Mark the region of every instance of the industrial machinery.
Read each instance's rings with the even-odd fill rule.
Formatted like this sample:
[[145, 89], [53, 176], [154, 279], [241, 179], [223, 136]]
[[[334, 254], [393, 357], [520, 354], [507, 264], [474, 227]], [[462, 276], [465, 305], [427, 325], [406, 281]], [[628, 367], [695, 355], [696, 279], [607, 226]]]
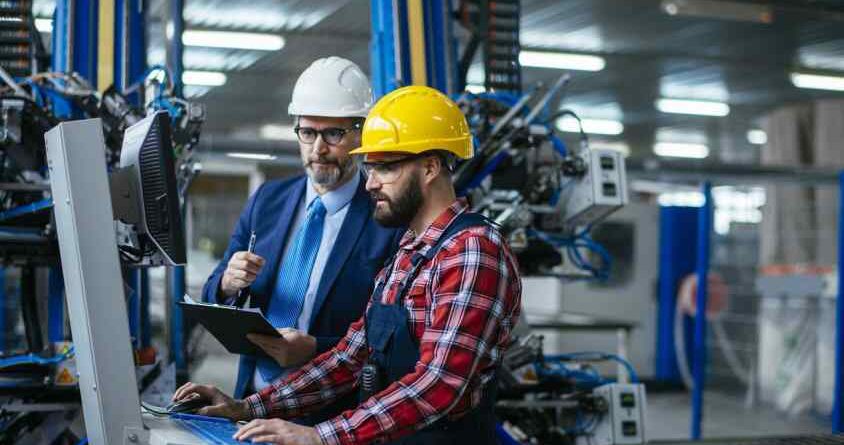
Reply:
[[[572, 79], [565, 73], [552, 84], [524, 89], [518, 57], [520, 5], [518, 1], [465, 0], [458, 3], [457, 20], [471, 34], [460, 57], [458, 85], [465, 85], [470, 65], [480, 49], [485, 93], [461, 93], [456, 101], [466, 115], [475, 139], [475, 157], [457, 166], [454, 177], [457, 192], [468, 197], [474, 211], [481, 212], [497, 223], [517, 256], [523, 275], [555, 276], [565, 280], [608, 280], [612, 261], [608, 252], [589, 235], [593, 226], [629, 202], [624, 157], [616, 151], [590, 149], [588, 136], [580, 125], [579, 145], [569, 148], [557, 134], [554, 123], [564, 115], [580, 123], [580, 117], [565, 107], [552, 111]], [[516, 344], [506, 352], [499, 378], [500, 386], [497, 413], [502, 423], [499, 433], [502, 443], [577, 444], [645, 444], [644, 408], [645, 392], [628, 362], [618, 355], [593, 352], [546, 356], [542, 348], [542, 339], [524, 326], [516, 334]], [[595, 363], [610, 361], [622, 363], [628, 371], [629, 383], [617, 383], [600, 375]]]
[[[185, 263], [185, 249], [181, 218], [185, 192], [200, 166], [191, 158], [205, 117], [204, 108], [173, 96], [164, 68], [154, 67], [125, 92], [112, 87], [100, 94], [75, 73], [43, 73], [16, 80], [0, 74], [5, 84], [0, 90], [0, 255], [5, 265], [14, 265], [22, 270], [19, 301], [5, 297], [3, 317], [9, 318], [8, 311], [20, 311], [25, 344], [17, 343], [9, 339], [0, 344], [0, 443], [42, 442], [48, 437], [33, 438], [37, 431], [46, 431], [44, 424], [53, 424], [52, 437], [60, 437], [79, 412], [78, 370], [76, 363], [78, 349], [64, 330], [64, 298], [54, 211], [56, 201], [51, 188], [53, 177], [48, 165], [45, 141], [47, 130], [64, 121], [91, 118], [100, 119], [105, 162], [91, 167], [110, 173], [123, 275], [128, 277], [129, 267]], [[135, 356], [139, 364], [156, 364], [141, 380], [143, 387], [150, 384], [163, 365], [154, 351], [137, 345]], [[170, 182], [157, 189], [148, 185], [157, 178], [169, 178]], [[42, 281], [49, 281], [49, 296], [37, 291]], [[131, 96], [147, 98], [141, 106], [132, 105]], [[49, 318], [48, 341], [44, 337], [44, 321]], [[0, 337], [9, 337], [5, 331]]]

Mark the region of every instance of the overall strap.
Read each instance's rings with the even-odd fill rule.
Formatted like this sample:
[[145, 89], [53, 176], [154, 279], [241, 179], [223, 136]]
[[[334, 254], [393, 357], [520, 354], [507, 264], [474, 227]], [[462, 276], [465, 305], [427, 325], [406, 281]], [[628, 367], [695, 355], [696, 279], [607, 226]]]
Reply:
[[444, 231], [438, 239], [436, 243], [430, 247], [424, 255], [416, 251], [411, 258], [412, 267], [401, 283], [395, 299], [394, 304], [401, 305], [405, 295], [411, 284], [415, 279], [423, 265], [435, 257], [444, 244], [458, 233], [466, 229], [473, 227], [493, 226], [494, 224], [481, 214], [467, 211], [458, 215]]

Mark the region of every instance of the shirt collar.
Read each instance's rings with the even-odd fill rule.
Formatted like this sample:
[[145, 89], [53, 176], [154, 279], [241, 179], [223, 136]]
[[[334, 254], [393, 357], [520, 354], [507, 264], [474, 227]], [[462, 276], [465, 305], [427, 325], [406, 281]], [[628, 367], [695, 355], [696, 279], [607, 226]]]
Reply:
[[458, 198], [447, 208], [423, 231], [421, 235], [417, 236], [413, 230], [408, 229], [400, 242], [401, 249], [413, 250], [421, 248], [425, 245], [431, 246], [436, 243], [449, 225], [462, 213], [468, 210], [468, 201], [464, 198]]
[[325, 207], [327, 215], [331, 216], [349, 204], [356, 192], [360, 182], [360, 174], [356, 172], [350, 180], [336, 189], [327, 192], [323, 195], [319, 196], [314, 188], [313, 183], [309, 176], [307, 180], [305, 208], [308, 208], [313, 200], [320, 197], [322, 202]]

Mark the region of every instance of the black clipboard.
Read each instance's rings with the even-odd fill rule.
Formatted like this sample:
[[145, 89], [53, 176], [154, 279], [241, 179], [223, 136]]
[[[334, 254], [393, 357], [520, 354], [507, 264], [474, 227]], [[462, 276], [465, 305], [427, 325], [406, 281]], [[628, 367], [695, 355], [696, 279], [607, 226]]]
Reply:
[[261, 334], [281, 338], [280, 334], [260, 312], [252, 310], [245, 310], [230, 306], [218, 305], [205, 303], [178, 301], [186, 317], [199, 323], [215, 337], [230, 353], [237, 354], [268, 356], [263, 350], [246, 338], [247, 334]]

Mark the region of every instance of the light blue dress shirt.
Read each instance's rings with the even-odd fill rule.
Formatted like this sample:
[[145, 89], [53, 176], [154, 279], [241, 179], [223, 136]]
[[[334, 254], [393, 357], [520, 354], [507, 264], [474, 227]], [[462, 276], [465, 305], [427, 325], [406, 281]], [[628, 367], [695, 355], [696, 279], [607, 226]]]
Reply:
[[[349, 181], [336, 189], [328, 192], [320, 197], [326, 209], [326, 214], [320, 246], [313, 267], [303, 303], [302, 310], [297, 323], [296, 329], [306, 332], [308, 331], [320, 280], [346, 215], [348, 213], [349, 205], [357, 190], [362, 176], [357, 172]], [[310, 176], [307, 180], [305, 198], [298, 207], [285, 244], [282, 259], [286, 257], [290, 244], [291, 237], [295, 235], [305, 220], [308, 205], [319, 196], [315, 190]], [[259, 391], [268, 385], [256, 368], [253, 377], [254, 390]]]

